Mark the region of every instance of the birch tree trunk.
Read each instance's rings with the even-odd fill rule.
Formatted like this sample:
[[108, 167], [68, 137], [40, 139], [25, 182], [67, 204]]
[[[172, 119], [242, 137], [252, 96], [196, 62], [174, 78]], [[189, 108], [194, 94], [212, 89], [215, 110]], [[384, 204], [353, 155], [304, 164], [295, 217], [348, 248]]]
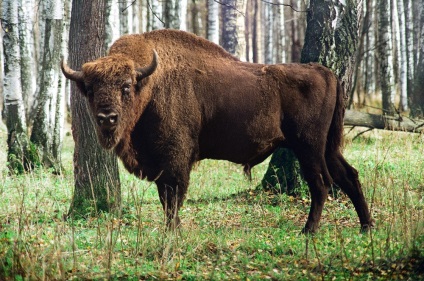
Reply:
[[151, 9], [151, 30], [153, 30], [160, 29], [164, 27], [162, 20], [161, 22], [162, 12], [162, 7], [158, 1], [159, 0], [152, 0], [150, 1]]
[[35, 4], [33, 0], [21, 0], [19, 7], [19, 16], [20, 20], [19, 25], [19, 36], [21, 60], [21, 82], [24, 105], [26, 113], [26, 118], [28, 125], [31, 118], [30, 113], [36, 89], [36, 83], [37, 71], [35, 58], [34, 41], [34, 27], [35, 23], [34, 18], [34, 14]]
[[[405, 22], [405, 36], [406, 44], [407, 76], [407, 91], [409, 95], [414, 92], [415, 61], [414, 58], [414, 41], [413, 24], [414, 26], [413, 15], [412, 0], [404, 0]], [[412, 98], [408, 99], [408, 104], [411, 109], [411, 113], [414, 114], [414, 107]]]
[[[63, 106], [64, 100], [64, 96], [59, 87], [59, 67], [62, 48], [63, 20], [63, 2], [56, 0], [44, 1], [45, 30], [43, 59], [42, 62], [42, 69], [39, 89], [37, 111], [34, 119], [31, 137], [31, 142], [36, 146], [42, 162], [43, 166], [54, 169], [55, 172], [59, 173], [61, 169], [60, 159], [54, 157], [53, 151], [58, 151], [58, 147], [53, 148], [54, 131], [58, 121], [56, 134], [62, 135], [59, 128], [63, 129], [62, 120], [64, 118], [63, 110], [59, 110], [59, 104]], [[61, 142], [57, 137], [55, 142], [59, 147]], [[56, 116], [57, 112], [60, 116]]]
[[165, 0], [164, 7], [164, 12], [163, 14], [164, 18], [165, 28], [179, 29], [180, 27], [180, 17], [181, 7], [180, 0]]
[[107, 20], [106, 21], [106, 25], [105, 30], [106, 28], [105, 37], [105, 52], [108, 50], [115, 40], [119, 38], [121, 34], [120, 31], [120, 20], [119, 11], [120, 11], [118, 3], [116, 0], [106, 0], [106, 12], [105, 16]]
[[245, 17], [247, 2], [249, 0], [237, 0], [236, 3], [236, 23], [237, 43], [235, 55], [242, 61], [247, 61], [246, 48], [246, 44], [245, 23]]
[[179, 0], [180, 2], [180, 25], [179, 29], [182, 30], [187, 31], [187, 14], [188, 0]]
[[418, 51], [418, 61], [414, 81], [413, 93], [412, 94], [411, 115], [414, 117], [424, 117], [424, 0], [421, 0], [421, 11], [420, 24], [421, 28], [419, 45], [420, 47]]
[[13, 0], [4, 0], [2, 4], [3, 11], [2, 16], [2, 27], [4, 31], [3, 43], [4, 57], [4, 72], [3, 83], [4, 110], [8, 135], [8, 167], [11, 172], [21, 173], [31, 168], [34, 157], [31, 153], [31, 149], [27, 132], [27, 127], [25, 117], [25, 111], [22, 92], [21, 79], [21, 59], [19, 39], [19, 30], [18, 7], [19, 1]]
[[219, 44], [219, 5], [216, 1], [212, 0], [207, 0], [207, 12], [208, 10], [207, 19], [207, 34], [206, 38], [210, 41], [215, 42], [213, 43]]
[[407, 80], [407, 54], [406, 37], [405, 14], [403, 1], [395, 1], [394, 4], [397, 4], [398, 14], [397, 12], [398, 18], [398, 41], [397, 39], [398, 45], [398, 49], [399, 53], [398, 57], [399, 73], [399, 84], [400, 100], [399, 109], [402, 111], [406, 111], [408, 108]]
[[[83, 216], [90, 214], [96, 214], [101, 211], [115, 211], [119, 212], [121, 201], [119, 175], [116, 155], [112, 152], [106, 151], [99, 144], [95, 132], [94, 123], [88, 109], [87, 101], [81, 94], [74, 83], [71, 84], [72, 131], [75, 143], [74, 160], [74, 171], [75, 185], [74, 194], [69, 212], [70, 215]], [[105, 10], [105, 0], [95, 0], [91, 1], [81, 0], [73, 0], [69, 42], [69, 65], [74, 69], [80, 69], [83, 63], [96, 59], [104, 54]]]
[[223, 0], [221, 5], [222, 23], [221, 28], [221, 32], [222, 36], [220, 45], [227, 51], [235, 56], [236, 52], [238, 43], [237, 20], [236, 0]]
[[264, 22], [263, 27], [264, 57], [264, 63], [267, 64], [272, 64], [273, 62], [273, 54], [272, 50], [273, 46], [273, 28], [272, 30], [273, 22], [274, 18], [273, 20], [272, 8], [271, 4], [267, 3], [263, 3], [263, 16]]
[[391, 115], [395, 113], [394, 100], [394, 92], [393, 87], [394, 83], [393, 72], [393, 64], [391, 32], [391, 24], [390, 26], [391, 19], [390, 15], [391, 9], [391, 0], [380, 0], [378, 8], [379, 9], [378, 20], [378, 46], [377, 51], [380, 70], [380, 82], [382, 99], [382, 103], [383, 111], [388, 114]]
[[119, 6], [119, 13], [120, 31], [120, 35], [122, 35], [132, 33], [132, 7], [131, 2], [133, 1], [125, 0], [120, 0], [119, 2], [118, 0]]
[[[346, 93], [349, 91], [355, 62], [355, 51], [357, 47], [360, 13], [362, 6], [362, 0], [355, 1], [353, 0], [348, 1], [340, 0], [329, 1], [325, 0], [311, 0], [307, 20], [307, 27], [305, 37], [305, 44], [302, 51], [301, 62], [305, 63], [310, 62], [318, 62], [332, 69], [345, 84]], [[292, 194], [296, 192], [300, 185], [299, 177], [300, 171], [296, 158], [291, 150], [287, 149], [278, 149], [272, 156], [266, 173], [262, 181], [263, 188], [270, 190], [275, 190]]]

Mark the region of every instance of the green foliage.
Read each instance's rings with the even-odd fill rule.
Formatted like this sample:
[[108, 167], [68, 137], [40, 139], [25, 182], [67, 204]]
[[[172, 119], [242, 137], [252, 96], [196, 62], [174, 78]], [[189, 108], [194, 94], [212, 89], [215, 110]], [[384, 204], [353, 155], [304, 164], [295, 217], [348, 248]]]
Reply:
[[[266, 162], [254, 168], [252, 183], [244, 177], [241, 167], [222, 161], [203, 161], [193, 171], [187, 200], [180, 212], [183, 227], [175, 232], [165, 232], [163, 213], [154, 184], [138, 180], [122, 170], [121, 176], [123, 209], [121, 216], [105, 213], [84, 219], [75, 219], [66, 217], [73, 191], [73, 174], [68, 172], [57, 177], [39, 167], [30, 174], [16, 175], [0, 172], [0, 280], [239, 280], [419, 280], [424, 278], [421, 267], [424, 260], [424, 170], [424, 136], [386, 132], [369, 132], [352, 141], [355, 130], [346, 135], [345, 156], [359, 171], [365, 194], [377, 224], [372, 233], [360, 234], [357, 214], [346, 195], [328, 198], [319, 231], [315, 236], [307, 236], [299, 234], [309, 211], [310, 199], [306, 192], [296, 197], [256, 189], [267, 166]], [[65, 138], [64, 164], [67, 171], [72, 171], [72, 154], [71, 137]]]

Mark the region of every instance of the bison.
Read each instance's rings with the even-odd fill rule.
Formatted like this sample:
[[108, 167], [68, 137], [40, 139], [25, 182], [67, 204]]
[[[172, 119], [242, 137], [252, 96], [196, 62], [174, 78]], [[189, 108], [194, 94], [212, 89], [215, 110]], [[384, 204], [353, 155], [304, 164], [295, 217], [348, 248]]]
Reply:
[[335, 75], [328, 69], [318, 64], [280, 64], [270, 65], [242, 62], [219, 46], [193, 34], [172, 30], [160, 30], [141, 34], [123, 36], [112, 45], [107, 56], [85, 63], [80, 71], [72, 70], [63, 60], [61, 67], [65, 76], [76, 83], [81, 92], [88, 100], [92, 115], [96, 122], [96, 129], [99, 142], [106, 149], [113, 149], [122, 161], [126, 169], [140, 178], [155, 182], [166, 217], [168, 227], [172, 228], [181, 224], [177, 213], [183, 203], [189, 183], [190, 171], [196, 162], [206, 158], [226, 160], [243, 165], [246, 173], [250, 173], [250, 169], [267, 158], [278, 146], [292, 149], [297, 157], [311, 194], [311, 207], [303, 232], [310, 233], [317, 230], [324, 204], [330, 187], [333, 183], [340, 187], [351, 199], [358, 215], [362, 230], [368, 230], [373, 224], [360, 184], [357, 171], [346, 161], [341, 152], [344, 111], [344, 91]]

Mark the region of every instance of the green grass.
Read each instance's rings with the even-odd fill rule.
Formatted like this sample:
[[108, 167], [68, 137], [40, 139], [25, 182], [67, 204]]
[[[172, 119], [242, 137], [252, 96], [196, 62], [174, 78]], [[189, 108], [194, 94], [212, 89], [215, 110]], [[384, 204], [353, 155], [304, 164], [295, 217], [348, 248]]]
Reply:
[[[238, 280], [424, 280], [423, 264], [424, 258], [424, 136], [412, 134], [377, 131], [369, 132], [352, 141], [358, 131], [354, 130], [346, 135], [345, 156], [359, 171], [364, 191], [376, 222], [375, 230], [367, 234], [360, 234], [358, 218], [350, 201], [343, 195], [327, 200], [319, 231], [315, 236], [300, 235], [300, 231], [306, 220], [310, 202], [307, 194], [298, 198], [267, 193], [256, 189], [267, 166], [266, 162], [254, 168], [252, 183], [245, 178], [240, 167], [224, 161], [203, 161], [193, 170], [187, 199], [180, 213], [183, 227], [175, 233], [165, 231], [163, 214], [154, 184], [139, 180], [121, 171], [123, 215], [118, 218], [108, 214], [86, 220], [65, 220], [73, 192], [72, 155], [72, 136], [66, 136], [63, 154], [65, 173], [56, 177], [48, 171], [38, 169], [29, 174], [21, 176], [9, 176], [4, 163], [6, 150], [0, 150], [0, 258], [0, 280]], [[0, 133], [0, 142], [5, 143], [5, 133], [3, 129]]]

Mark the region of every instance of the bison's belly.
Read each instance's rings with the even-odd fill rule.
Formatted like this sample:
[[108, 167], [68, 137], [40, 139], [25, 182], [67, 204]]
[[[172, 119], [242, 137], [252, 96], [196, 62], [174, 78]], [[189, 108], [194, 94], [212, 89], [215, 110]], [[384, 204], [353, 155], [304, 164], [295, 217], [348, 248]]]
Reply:
[[246, 164], [253, 166], [264, 160], [268, 156], [282, 143], [283, 139], [282, 135], [271, 136], [265, 139], [255, 139], [251, 137], [239, 135], [238, 136], [232, 135], [227, 136], [211, 137], [205, 139], [201, 139], [199, 146], [199, 151], [200, 159], [208, 159], [227, 160], [236, 163], [245, 165]]

